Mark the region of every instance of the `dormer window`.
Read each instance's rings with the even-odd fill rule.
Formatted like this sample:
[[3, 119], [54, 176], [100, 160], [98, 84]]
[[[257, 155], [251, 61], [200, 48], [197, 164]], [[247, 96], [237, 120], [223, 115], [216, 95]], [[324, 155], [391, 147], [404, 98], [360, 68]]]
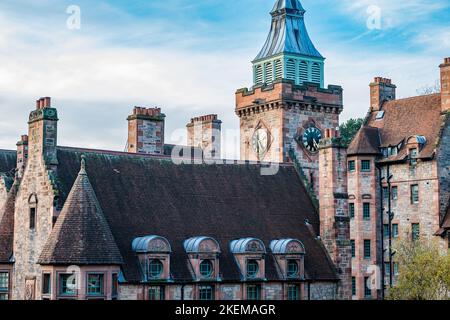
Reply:
[[187, 253], [192, 275], [195, 280], [211, 280], [219, 278], [219, 263], [220, 247], [217, 241], [211, 237], [201, 236], [199, 237], [194, 237], [184, 241], [185, 252]]
[[163, 237], [154, 235], [137, 238], [133, 241], [132, 246], [133, 250], [137, 255], [140, 264], [144, 282], [159, 280], [162, 281], [166, 281], [170, 279], [170, 261], [171, 247], [167, 239]]
[[230, 251], [234, 254], [236, 262], [241, 272], [242, 278], [249, 280], [264, 279], [265, 275], [265, 258], [266, 250], [264, 244], [261, 240], [254, 238], [244, 238], [232, 241], [230, 245]]
[[300, 279], [304, 278], [304, 261], [305, 249], [301, 241], [294, 239], [282, 239], [280, 240], [275, 240], [271, 242], [270, 247], [273, 254], [278, 267], [278, 269], [282, 276], [287, 279]]

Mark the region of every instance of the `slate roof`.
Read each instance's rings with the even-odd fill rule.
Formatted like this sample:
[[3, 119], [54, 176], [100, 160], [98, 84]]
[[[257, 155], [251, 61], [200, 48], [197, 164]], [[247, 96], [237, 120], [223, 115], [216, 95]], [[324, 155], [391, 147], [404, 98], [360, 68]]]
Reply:
[[14, 225], [15, 202], [18, 189], [18, 180], [16, 180], [8, 194], [6, 201], [2, 208], [0, 208], [0, 263], [9, 263], [13, 253]]
[[16, 151], [4, 150], [0, 150], [0, 173], [10, 173], [14, 178], [14, 169], [16, 168], [16, 164], [17, 158]]
[[[220, 262], [223, 281], [241, 281], [241, 275], [229, 248], [232, 240], [249, 237], [261, 239], [267, 247], [275, 239], [292, 238], [301, 240], [306, 248], [305, 264], [307, 278], [336, 281], [337, 277], [334, 267], [320, 241], [315, 238], [304, 222], [307, 218], [312, 225], [315, 233], [319, 235], [319, 217], [294, 167], [290, 165], [282, 165], [276, 176], [261, 176], [259, 165], [242, 164], [228, 165], [177, 165], [168, 159], [151, 156], [114, 153], [61, 147], [58, 151], [58, 175], [60, 192], [63, 203], [77, 176], [81, 154], [86, 156], [86, 169], [99, 202], [124, 261], [123, 270], [125, 279], [129, 282], [141, 282], [141, 276], [137, 258], [132, 249], [132, 241], [138, 237], [153, 235], [165, 237], [171, 243], [171, 274], [177, 281], [193, 281], [183, 244], [186, 239], [197, 236], [208, 236], [217, 240], [221, 248]], [[280, 279], [272, 255], [268, 253], [266, 263], [268, 279]], [[59, 232], [60, 241], [65, 241], [66, 233]], [[64, 215], [58, 219], [57, 225], [64, 224]]]
[[254, 61], [261, 60], [282, 53], [287, 53], [313, 57], [323, 59], [323, 57], [315, 47], [308, 34], [305, 24], [303, 15], [305, 11], [298, 0], [277, 0], [271, 14], [273, 15], [271, 29], [263, 48], [257, 56]]
[[123, 264], [123, 260], [110, 229], [99, 204], [84, 167], [84, 161], [83, 159], [81, 169], [72, 187], [69, 195], [65, 202], [63, 209], [43, 249], [39, 258], [38, 263], [44, 265], [48, 264], [55, 265], [119, 265]]
[[[433, 157], [440, 132], [442, 123], [441, 110], [441, 98], [440, 94], [427, 95], [396, 100], [386, 102], [382, 107], [385, 116], [379, 120], [376, 119], [378, 112], [372, 112], [368, 117], [367, 122], [353, 140], [349, 147], [349, 154], [366, 154], [372, 150], [375, 154], [375, 148], [382, 147], [396, 146], [413, 136], [424, 136], [427, 142], [424, 147], [419, 153], [418, 158], [427, 159]], [[402, 148], [398, 154], [389, 158], [381, 160], [384, 162], [393, 161], [401, 161], [406, 159], [407, 153], [406, 148]], [[374, 127], [378, 130], [379, 138], [377, 139]]]

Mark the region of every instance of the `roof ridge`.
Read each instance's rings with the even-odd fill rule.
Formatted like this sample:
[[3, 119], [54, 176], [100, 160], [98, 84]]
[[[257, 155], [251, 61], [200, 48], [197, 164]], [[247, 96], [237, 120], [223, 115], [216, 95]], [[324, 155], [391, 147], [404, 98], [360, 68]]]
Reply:
[[401, 98], [393, 100], [386, 101], [385, 104], [390, 103], [396, 102], [399, 101], [403, 101], [414, 100], [414, 99], [430, 97], [435, 96], [439, 96], [442, 94], [438, 93], [434, 93], [432, 94], [420, 95], [414, 96], [403, 98]]

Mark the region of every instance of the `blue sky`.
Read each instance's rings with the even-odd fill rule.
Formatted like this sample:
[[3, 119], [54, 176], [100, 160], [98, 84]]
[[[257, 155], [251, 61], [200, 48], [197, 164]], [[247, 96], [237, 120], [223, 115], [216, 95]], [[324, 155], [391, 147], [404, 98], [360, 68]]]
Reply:
[[[27, 130], [26, 119], [35, 99], [45, 95], [52, 96], [60, 116], [59, 145], [65, 145], [122, 150], [126, 143], [126, 118], [133, 106], [160, 106], [167, 115], [166, 135], [169, 142], [184, 143], [185, 126], [191, 117], [209, 113], [218, 113], [228, 134], [224, 155], [230, 158], [238, 157], [237, 147], [233, 144], [237, 139], [239, 123], [234, 113], [234, 93], [236, 89], [251, 85], [251, 61], [262, 47], [270, 26], [269, 12], [276, 0], [160, 0], [134, 1], [42, 0], [38, 2], [30, 0], [1, 0], [0, 5], [0, 109], [3, 115], [0, 119], [0, 148], [14, 148], [17, 138]], [[344, 89], [345, 109], [341, 120], [364, 116], [368, 107], [368, 84], [374, 76], [390, 77], [398, 87], [398, 97], [414, 96], [420, 87], [434, 84], [439, 77], [439, 63], [450, 54], [450, 0], [414, 0], [404, 1], [370, 0], [302, 0], [306, 11], [306, 24], [313, 42], [326, 59], [326, 83], [343, 85]], [[81, 10], [81, 30], [70, 30], [65, 26], [69, 15], [66, 11], [69, 5], [77, 5]], [[367, 21], [374, 8], [380, 12], [380, 29], [368, 30]]]

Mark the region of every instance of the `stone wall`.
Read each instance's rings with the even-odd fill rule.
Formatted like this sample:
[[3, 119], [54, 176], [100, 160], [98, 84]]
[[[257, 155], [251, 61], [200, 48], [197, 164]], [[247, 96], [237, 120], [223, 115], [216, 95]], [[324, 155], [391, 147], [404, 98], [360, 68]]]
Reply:
[[440, 192], [440, 215], [442, 219], [446, 209], [449, 204], [450, 200], [450, 110], [443, 116], [444, 120], [443, 122], [442, 133], [439, 147], [437, 151], [438, 171], [439, 182]]
[[309, 295], [311, 300], [336, 300], [337, 298], [336, 293], [337, 295], [337, 285], [336, 283], [324, 282], [312, 282], [309, 288], [310, 290]]

